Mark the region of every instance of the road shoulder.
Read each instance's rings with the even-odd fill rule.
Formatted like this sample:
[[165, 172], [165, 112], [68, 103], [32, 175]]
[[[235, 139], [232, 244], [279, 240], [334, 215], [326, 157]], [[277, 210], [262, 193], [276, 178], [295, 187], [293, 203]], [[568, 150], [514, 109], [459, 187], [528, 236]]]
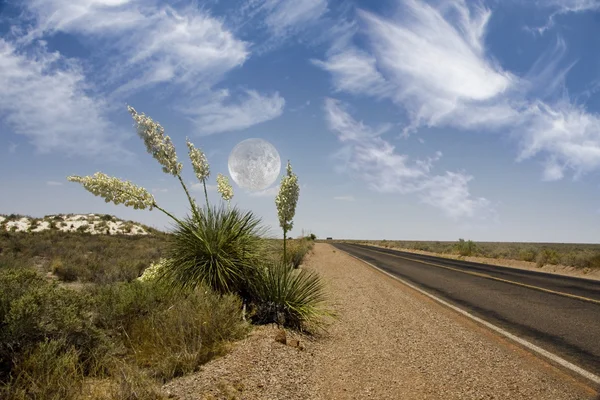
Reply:
[[206, 365], [196, 374], [182, 378], [166, 388], [182, 399], [238, 398], [243, 399], [407, 399], [594, 399], [598, 394], [581, 381], [497, 335], [327, 244], [317, 244], [314, 251], [303, 267], [318, 271], [327, 282], [332, 302], [339, 315], [326, 336], [318, 338], [298, 337], [303, 344], [303, 350], [280, 344], [274, 340], [278, 330], [272, 327], [260, 327], [247, 339], [237, 344], [231, 353]]

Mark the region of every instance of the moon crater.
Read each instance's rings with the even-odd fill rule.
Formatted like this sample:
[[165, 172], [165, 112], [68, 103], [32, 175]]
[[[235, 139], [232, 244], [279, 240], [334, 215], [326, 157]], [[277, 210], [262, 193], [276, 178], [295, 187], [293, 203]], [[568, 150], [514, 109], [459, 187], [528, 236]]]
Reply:
[[262, 139], [254, 138], [250, 138], [238, 143], [231, 152], [228, 159], [228, 169], [232, 178], [237, 185], [251, 191], [258, 191], [263, 190], [272, 185], [279, 175], [281, 167], [281, 162], [279, 154], [275, 147], [270, 143]]

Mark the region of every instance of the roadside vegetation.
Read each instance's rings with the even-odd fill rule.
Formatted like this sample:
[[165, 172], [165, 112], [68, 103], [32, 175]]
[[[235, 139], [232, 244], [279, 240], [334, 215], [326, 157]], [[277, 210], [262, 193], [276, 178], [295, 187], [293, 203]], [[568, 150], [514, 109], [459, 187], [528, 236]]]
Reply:
[[[200, 207], [190, 195], [181, 175], [182, 165], [178, 162], [173, 144], [159, 124], [129, 108], [149, 153], [162, 165], [164, 172], [178, 179], [189, 201], [189, 214], [181, 218], [160, 207], [145, 188], [99, 173], [87, 177], [71, 176], [68, 180], [80, 183], [89, 191], [107, 201], [140, 209], [156, 209], [171, 217], [176, 226], [170, 234], [153, 231], [143, 236], [107, 235], [53, 230], [16, 232], [14, 228], [0, 233], [0, 398], [10, 400], [23, 399], [162, 399], [161, 383], [196, 370], [202, 364], [226, 351], [230, 342], [244, 337], [253, 324], [271, 323], [309, 333], [321, 329], [328, 313], [324, 284], [316, 273], [298, 267], [313, 246], [314, 238], [277, 240], [266, 238], [262, 221], [252, 213], [230, 205], [234, 193], [225, 176], [218, 177], [218, 190], [224, 201], [217, 205], [209, 204], [205, 189], [206, 204]], [[288, 186], [276, 205], [289, 231], [296, 206], [299, 187]], [[189, 156], [196, 176], [205, 188], [210, 172], [204, 153], [188, 141]], [[287, 177], [294, 176], [288, 161]]]
[[460, 239], [456, 242], [440, 241], [390, 241], [386, 240], [378, 241], [346, 241], [351, 242], [376, 245], [391, 248], [413, 250], [418, 250], [442, 254], [465, 256], [474, 256], [497, 259], [507, 259], [534, 262], [540, 268], [545, 265], [563, 265], [577, 268], [600, 269], [600, 244], [545, 243], [489, 242], [474, 242], [470, 240]]

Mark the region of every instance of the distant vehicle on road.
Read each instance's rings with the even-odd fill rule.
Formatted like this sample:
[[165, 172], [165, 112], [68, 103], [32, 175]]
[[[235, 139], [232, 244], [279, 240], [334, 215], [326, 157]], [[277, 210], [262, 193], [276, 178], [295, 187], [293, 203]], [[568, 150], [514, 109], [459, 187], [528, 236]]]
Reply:
[[327, 237], [326, 240], [332, 240], [332, 237]]

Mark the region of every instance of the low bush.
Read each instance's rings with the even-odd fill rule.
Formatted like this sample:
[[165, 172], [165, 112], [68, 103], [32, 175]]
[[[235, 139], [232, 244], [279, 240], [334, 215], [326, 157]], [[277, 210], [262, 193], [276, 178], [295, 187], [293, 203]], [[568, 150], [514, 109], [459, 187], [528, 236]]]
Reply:
[[463, 239], [459, 239], [458, 243], [456, 245], [456, 249], [461, 256], [472, 256], [474, 255], [476, 250], [476, 246], [474, 242], [470, 240], [466, 241]]
[[17, 364], [13, 371], [14, 378], [4, 388], [0, 388], [0, 393], [4, 399], [15, 400], [41, 399], [56, 400], [64, 400], [75, 399], [82, 389], [83, 376], [79, 363], [78, 351], [72, 346], [67, 345], [64, 340], [47, 340], [40, 342], [26, 353], [21, 362]]
[[[242, 321], [241, 302], [237, 297], [219, 295], [203, 288], [190, 292], [174, 292], [162, 283], [137, 281], [90, 287], [86, 292], [64, 288], [57, 282], [48, 280], [31, 269], [7, 268], [0, 269], [0, 354], [0, 398], [11, 400], [36, 398], [70, 400], [75, 398], [73, 393], [80, 391], [80, 380], [92, 377], [104, 377], [112, 382], [112, 398], [126, 398], [131, 388], [149, 387], [145, 382], [157, 379], [161, 382], [193, 370], [216, 355], [221, 354], [227, 341], [238, 339], [246, 334], [249, 325]], [[158, 391], [147, 389], [158, 397], [141, 397], [146, 398], [160, 398]]]
[[559, 263], [560, 259], [557, 251], [553, 249], [545, 248], [538, 253], [536, 260], [536, 266], [541, 267], [546, 264], [550, 264], [554, 265]]
[[534, 248], [531, 248], [527, 249], [521, 249], [519, 252], [519, 258], [524, 261], [532, 262], [536, 260], [537, 254], [537, 253]]
[[231, 295], [220, 296], [208, 290], [196, 290], [184, 296], [174, 299], [164, 306], [136, 319], [129, 329], [128, 336], [132, 339], [126, 344], [131, 348], [133, 356], [138, 366], [148, 370], [151, 376], [164, 381], [196, 370], [200, 366], [225, 350], [224, 342], [242, 338], [247, 332], [248, 326], [242, 322], [241, 302], [237, 296]]
[[303, 331], [318, 327], [322, 318], [330, 313], [323, 307], [326, 301], [324, 284], [318, 275], [314, 271], [293, 269], [289, 264], [277, 263], [263, 268], [252, 284], [253, 307], [254, 307], [253, 321], [260, 324], [273, 323]]
[[153, 262], [158, 260], [165, 252], [168, 242], [168, 235], [164, 234], [137, 236], [114, 235], [110, 236], [60, 232], [56, 231], [44, 231], [36, 234], [20, 232], [11, 233], [7, 232], [0, 233], [0, 265], [4, 262], [26, 266], [37, 266], [54, 273], [60, 280], [88, 282], [104, 284], [121, 281], [130, 281], [135, 279]]
[[289, 240], [288, 245], [287, 254], [288, 260], [294, 268], [299, 268], [303, 261], [305, 257], [309, 252], [313, 248], [314, 244], [312, 241], [304, 239], [299, 239], [295, 240]]

